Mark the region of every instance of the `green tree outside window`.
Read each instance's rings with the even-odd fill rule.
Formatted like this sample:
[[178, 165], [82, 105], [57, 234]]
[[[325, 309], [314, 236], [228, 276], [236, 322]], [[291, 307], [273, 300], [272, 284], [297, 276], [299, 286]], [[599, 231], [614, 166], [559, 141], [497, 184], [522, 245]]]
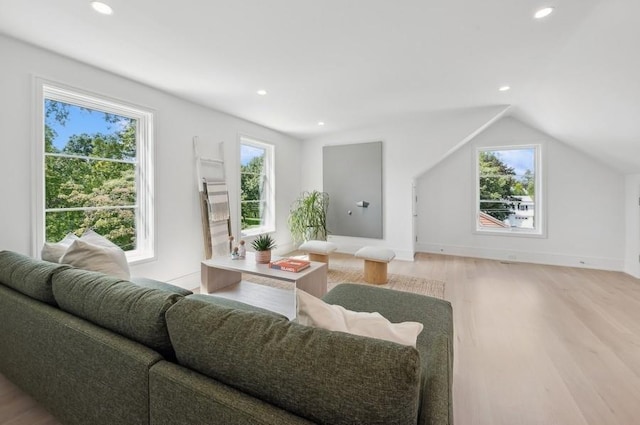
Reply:
[[[45, 99], [45, 239], [51, 242], [61, 240], [69, 231], [79, 235], [91, 228], [116, 244], [126, 251], [136, 249], [136, 130], [137, 120], [130, 118], [81, 107], [51, 99]], [[105, 128], [110, 131], [74, 132], [64, 137], [58, 137], [58, 131], [83, 128], [83, 123], [77, 121], [89, 116], [103, 120]]]

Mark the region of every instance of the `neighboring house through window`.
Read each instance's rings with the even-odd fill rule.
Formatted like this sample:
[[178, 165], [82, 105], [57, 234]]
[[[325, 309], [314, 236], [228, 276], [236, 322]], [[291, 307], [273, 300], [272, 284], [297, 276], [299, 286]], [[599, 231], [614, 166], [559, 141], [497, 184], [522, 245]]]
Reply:
[[516, 235], [544, 235], [543, 221], [543, 191], [541, 181], [541, 147], [537, 145], [526, 146], [479, 148], [476, 151], [476, 231], [482, 233], [492, 233]]
[[242, 136], [240, 140], [240, 171], [241, 193], [240, 201], [241, 231], [243, 236], [248, 236], [275, 231], [274, 146]]
[[69, 232], [79, 235], [91, 228], [125, 250], [129, 262], [154, 257], [153, 242], [152, 113], [143, 109], [112, 100], [47, 83], [39, 82], [42, 108], [41, 129], [37, 158], [42, 174], [39, 179], [37, 207], [37, 243], [60, 241]]

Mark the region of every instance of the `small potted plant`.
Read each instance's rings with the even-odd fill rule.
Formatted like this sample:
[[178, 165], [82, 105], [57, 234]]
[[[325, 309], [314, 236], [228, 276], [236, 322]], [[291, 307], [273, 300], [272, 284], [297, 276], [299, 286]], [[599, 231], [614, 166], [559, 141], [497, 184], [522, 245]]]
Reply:
[[256, 262], [258, 263], [265, 264], [271, 262], [271, 250], [276, 247], [275, 240], [268, 234], [262, 234], [255, 238], [252, 242], [252, 246], [256, 252], [255, 254]]

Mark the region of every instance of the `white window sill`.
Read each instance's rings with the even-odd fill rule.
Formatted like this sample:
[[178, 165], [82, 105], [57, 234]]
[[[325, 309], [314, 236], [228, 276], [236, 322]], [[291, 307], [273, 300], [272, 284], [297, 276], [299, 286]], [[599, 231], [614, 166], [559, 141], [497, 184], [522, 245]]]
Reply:
[[156, 259], [155, 255], [151, 252], [147, 252], [138, 250], [130, 251], [125, 252], [126, 257], [129, 265], [134, 265], [152, 261]]
[[261, 227], [259, 228], [254, 228], [241, 231], [241, 237], [253, 237], [258, 236], [264, 234], [274, 233], [276, 228], [272, 227]]
[[519, 229], [515, 228], [502, 230], [488, 229], [484, 229], [476, 228], [474, 232], [475, 235], [494, 236], [520, 237], [531, 238], [547, 238], [546, 232], [535, 230], [527, 230]]

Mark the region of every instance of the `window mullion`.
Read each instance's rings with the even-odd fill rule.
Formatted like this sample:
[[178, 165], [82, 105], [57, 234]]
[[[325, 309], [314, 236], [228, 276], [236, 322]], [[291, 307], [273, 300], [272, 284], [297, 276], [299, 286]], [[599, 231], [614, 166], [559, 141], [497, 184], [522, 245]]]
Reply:
[[55, 157], [62, 158], [77, 159], [95, 161], [99, 161], [110, 162], [131, 164], [135, 165], [138, 164], [138, 160], [130, 160], [109, 158], [99, 157], [93, 157], [81, 155], [74, 155], [59, 153], [52, 153], [46, 152], [44, 157]]

